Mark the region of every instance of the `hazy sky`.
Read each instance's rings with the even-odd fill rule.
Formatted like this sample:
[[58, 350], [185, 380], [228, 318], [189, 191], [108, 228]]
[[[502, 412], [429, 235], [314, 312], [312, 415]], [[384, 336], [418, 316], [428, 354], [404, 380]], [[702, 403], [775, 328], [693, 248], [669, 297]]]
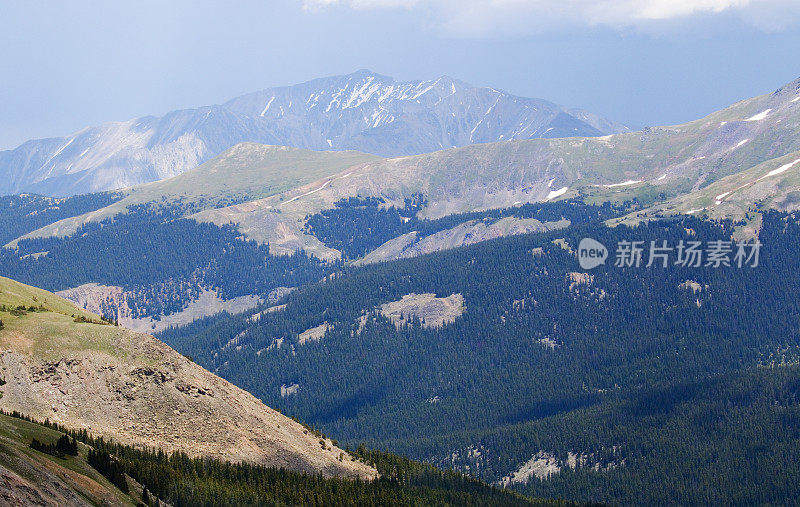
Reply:
[[586, 109], [637, 126], [684, 122], [749, 96], [768, 92], [800, 76], [800, 0], [379, 0], [141, 1], [50, 1], [0, 0], [0, 149], [13, 147], [27, 139], [65, 135], [89, 125], [221, 102], [242, 93], [365, 68], [403, 80], [451, 76], [470, 82]]

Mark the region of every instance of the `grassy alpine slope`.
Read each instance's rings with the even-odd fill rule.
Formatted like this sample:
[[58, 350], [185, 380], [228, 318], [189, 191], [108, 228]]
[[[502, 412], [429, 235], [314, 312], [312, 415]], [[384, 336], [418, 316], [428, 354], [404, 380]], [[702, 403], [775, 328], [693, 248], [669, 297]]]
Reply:
[[[303, 233], [307, 217], [334, 207], [336, 202], [353, 197], [385, 199], [389, 203], [402, 208], [404, 200], [420, 193], [427, 201], [427, 206], [418, 213], [420, 218], [438, 218], [446, 215], [560, 198], [578, 197], [588, 203], [621, 202], [635, 199], [645, 205], [671, 200], [706, 187], [721, 179], [800, 150], [800, 86], [800, 79], [772, 93], [745, 100], [701, 119], [681, 125], [647, 128], [641, 131], [594, 138], [536, 139], [476, 145], [411, 157], [383, 160], [344, 170], [336, 175], [281, 195], [268, 198], [245, 208], [226, 208], [203, 211], [195, 219], [221, 224], [232, 222], [245, 234], [279, 251], [291, 250], [299, 244], [313, 253], [331, 258], [332, 252], [319, 249], [317, 238]], [[741, 218], [747, 209], [735, 208], [719, 215]], [[791, 211], [780, 198], [768, 202], [769, 207]], [[691, 210], [683, 205], [671, 207], [671, 213], [680, 214]]]
[[88, 447], [79, 444], [79, 455], [61, 458], [31, 449], [30, 444], [34, 438], [42, 442], [51, 443], [57, 441], [62, 433], [35, 423], [6, 415], [0, 415], [0, 482], [3, 486], [0, 490], [0, 504], [13, 505], [136, 505], [134, 498], [122, 492], [100, 473], [86, 462]]

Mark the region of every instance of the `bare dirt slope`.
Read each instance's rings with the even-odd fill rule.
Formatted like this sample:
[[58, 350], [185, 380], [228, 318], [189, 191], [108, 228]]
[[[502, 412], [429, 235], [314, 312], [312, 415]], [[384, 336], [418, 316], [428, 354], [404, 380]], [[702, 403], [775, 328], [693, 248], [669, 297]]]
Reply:
[[[253, 396], [203, 369], [153, 337], [110, 325], [76, 322], [72, 315], [83, 313], [53, 294], [37, 291], [37, 301], [30, 300], [30, 305], [41, 304], [46, 310], [16, 316], [0, 310], [4, 327], [0, 332], [0, 374], [7, 383], [0, 388], [0, 407], [7, 411], [16, 410], [41, 420], [46, 418], [70, 428], [85, 428], [94, 434], [127, 444], [160, 447], [166, 451], [182, 450], [194, 456], [208, 456], [233, 461], [244, 461], [332, 476], [375, 477], [375, 470], [346, 458], [340, 461], [341, 450], [328, 441], [323, 443], [301, 425], [266, 406]], [[0, 277], [0, 306], [11, 300], [7, 295], [13, 293], [15, 307], [33, 289]]]
[[438, 297], [432, 293], [424, 294], [407, 294], [400, 300], [383, 304], [380, 308], [380, 313], [394, 322], [398, 327], [411, 317], [421, 319], [423, 327], [438, 328], [451, 323], [464, 313], [465, 305], [464, 296], [458, 293], [445, 297]]
[[418, 232], [411, 232], [390, 240], [354, 263], [360, 265], [412, 257], [473, 244], [491, 239], [508, 236], [553, 230], [567, 227], [571, 223], [567, 220], [543, 223], [535, 219], [521, 219], [513, 217], [507, 217], [496, 221], [488, 223], [480, 220], [474, 220], [466, 222], [447, 230], [438, 232], [422, 238], [418, 238]]
[[225, 311], [232, 314], [240, 313], [255, 307], [263, 300], [259, 297], [254, 295], [240, 296], [226, 301], [216, 291], [202, 288], [198, 297], [188, 303], [183, 310], [167, 315], [156, 315], [148, 317], [134, 318], [128, 302], [129, 293], [122, 287], [89, 283], [72, 288], [56, 292], [56, 294], [74, 303], [78, 307], [97, 314], [106, 314], [104, 310], [116, 316], [119, 324], [134, 331], [148, 333], [158, 333], [171, 326], [184, 326], [198, 319]]

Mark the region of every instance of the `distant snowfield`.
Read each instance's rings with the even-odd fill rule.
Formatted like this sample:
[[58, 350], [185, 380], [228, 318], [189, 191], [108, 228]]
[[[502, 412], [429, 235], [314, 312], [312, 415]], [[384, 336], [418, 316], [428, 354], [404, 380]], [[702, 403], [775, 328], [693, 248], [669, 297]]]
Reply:
[[613, 184], [601, 185], [606, 188], [610, 188], [626, 186], [637, 184], [642, 182], [642, 180], [629, 180], [622, 182]]
[[560, 196], [564, 194], [568, 191], [568, 187], [565, 186], [557, 190], [551, 191], [547, 196], [545, 200], [550, 200]]
[[790, 163], [784, 165], [776, 169], [771, 171], [757, 180], [758, 181], [762, 180], [766, 178], [780, 174], [786, 171], [794, 166], [800, 162], [800, 158]]
[[[629, 132], [629, 128], [585, 111], [565, 108], [543, 100], [519, 97], [487, 88], [478, 88], [444, 77], [435, 80], [402, 82], [364, 70], [349, 75], [328, 77], [288, 87], [274, 88], [240, 96], [221, 104], [171, 112], [161, 117], [146, 117], [88, 127], [68, 137], [29, 141], [12, 150], [0, 150], [0, 163], [15, 177], [0, 181], [0, 195], [12, 194], [24, 191], [52, 195], [69, 195], [127, 187], [172, 177], [199, 166], [233, 145], [248, 142], [270, 145], [286, 145], [319, 151], [345, 148], [386, 157], [424, 154], [451, 147], [543, 136], [588, 136]], [[574, 119], [574, 126], [568, 129], [558, 122], [566, 116]]]
[[264, 117], [265, 114], [269, 109], [271, 105], [275, 99], [275, 96], [272, 96], [263, 109], [259, 116]]
[[759, 121], [765, 119], [767, 116], [773, 109], [770, 108], [755, 115], [743, 121], [753, 122], [751, 121]]
[[722, 200], [726, 197], [731, 194], [730, 190], [729, 192], [725, 192], [716, 196], [715, 199], [715, 204], [717, 205], [721, 204]]
[[333, 180], [332, 179], [324, 182], [319, 188], [315, 189], [294, 197], [286, 201], [281, 204], [282, 205], [288, 204], [306, 196], [311, 195], [320, 191], [327, 187]]

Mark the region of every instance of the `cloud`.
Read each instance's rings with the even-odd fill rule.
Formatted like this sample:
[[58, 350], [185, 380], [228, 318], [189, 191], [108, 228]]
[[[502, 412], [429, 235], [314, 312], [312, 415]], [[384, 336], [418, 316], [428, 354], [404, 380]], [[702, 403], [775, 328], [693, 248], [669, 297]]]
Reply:
[[357, 10], [399, 8], [410, 10], [418, 9], [436, 25], [455, 35], [468, 36], [483, 36], [504, 33], [529, 33], [567, 26], [626, 28], [647, 28], [700, 15], [709, 16], [724, 14], [731, 14], [764, 31], [779, 31], [796, 24], [800, 19], [800, 3], [796, 0], [302, 0], [306, 10], [319, 11], [336, 6]]

